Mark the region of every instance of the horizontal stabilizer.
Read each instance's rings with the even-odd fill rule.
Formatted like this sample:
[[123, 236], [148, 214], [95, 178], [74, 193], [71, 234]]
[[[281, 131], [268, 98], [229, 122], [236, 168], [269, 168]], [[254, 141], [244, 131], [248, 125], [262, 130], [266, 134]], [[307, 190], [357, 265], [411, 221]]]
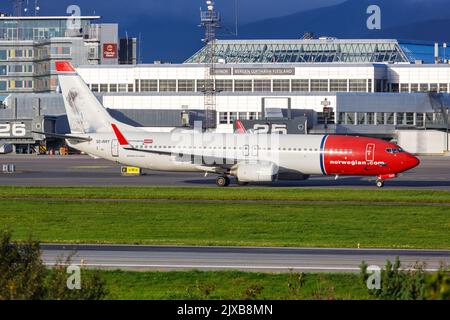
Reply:
[[70, 135], [63, 134], [59, 134], [42, 132], [32, 131], [32, 133], [44, 135], [47, 137], [62, 139], [76, 140], [81, 141], [86, 141], [84, 142], [92, 141], [92, 139], [87, 137], [82, 137]]

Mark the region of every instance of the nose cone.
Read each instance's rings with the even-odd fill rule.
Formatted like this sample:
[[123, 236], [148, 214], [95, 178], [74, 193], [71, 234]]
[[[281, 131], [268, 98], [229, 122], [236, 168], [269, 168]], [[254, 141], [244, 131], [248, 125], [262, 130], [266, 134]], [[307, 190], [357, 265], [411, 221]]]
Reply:
[[420, 165], [420, 161], [416, 156], [409, 154], [408, 154], [405, 162], [406, 170], [409, 170], [414, 168]]

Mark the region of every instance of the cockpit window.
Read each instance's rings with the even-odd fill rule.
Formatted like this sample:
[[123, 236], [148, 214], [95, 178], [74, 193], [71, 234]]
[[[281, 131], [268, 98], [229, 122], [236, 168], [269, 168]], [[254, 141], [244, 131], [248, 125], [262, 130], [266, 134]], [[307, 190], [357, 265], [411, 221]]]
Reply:
[[405, 151], [401, 148], [389, 148], [385, 150], [387, 151], [386, 152], [393, 154], [401, 153]]

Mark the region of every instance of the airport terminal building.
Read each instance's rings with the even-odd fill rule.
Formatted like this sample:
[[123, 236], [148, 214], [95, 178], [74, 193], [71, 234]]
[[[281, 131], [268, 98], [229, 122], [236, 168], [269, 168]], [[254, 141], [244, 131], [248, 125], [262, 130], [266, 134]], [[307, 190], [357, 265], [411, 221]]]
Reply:
[[[448, 150], [448, 134], [450, 97], [450, 66], [447, 62], [443, 46], [431, 43], [409, 42], [394, 40], [355, 40], [323, 38], [298, 40], [216, 40], [214, 52], [215, 65], [209, 63], [211, 50], [206, 46], [180, 64], [155, 63], [151, 64], [119, 64], [119, 60], [95, 63], [68, 55], [51, 58], [71, 60], [86, 83], [115, 118], [150, 131], [169, 131], [179, 127], [192, 127], [195, 121], [205, 119], [205, 92], [214, 89], [214, 130], [221, 132], [233, 132], [235, 119], [241, 119], [248, 130], [294, 134], [313, 134], [318, 133], [364, 135], [396, 140], [408, 150], [416, 153], [441, 154]], [[27, 130], [27, 136], [2, 138], [18, 145], [28, 144], [34, 145], [43, 143], [40, 136], [31, 133], [31, 128], [44, 127], [46, 131], [62, 133], [67, 132], [67, 122], [61, 96], [56, 85], [47, 92], [8, 92], [0, 109], [0, 123], [25, 123]], [[0, 66], [9, 64], [9, 54], [4, 62], [0, 54]], [[0, 82], [11, 75], [0, 76]]]

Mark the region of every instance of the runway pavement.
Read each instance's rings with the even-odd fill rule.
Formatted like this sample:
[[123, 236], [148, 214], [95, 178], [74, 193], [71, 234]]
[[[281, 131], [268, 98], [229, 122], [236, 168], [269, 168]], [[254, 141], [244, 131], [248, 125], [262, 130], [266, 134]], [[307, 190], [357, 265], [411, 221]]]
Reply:
[[58, 258], [66, 257], [74, 252], [71, 263], [91, 268], [102, 269], [143, 271], [196, 270], [228, 270], [274, 272], [359, 272], [359, 267], [362, 261], [366, 261], [369, 265], [384, 266], [387, 258], [394, 262], [395, 257], [399, 255], [403, 268], [413, 268], [416, 262], [426, 262], [426, 270], [433, 271], [438, 269], [442, 263], [449, 265], [450, 261], [450, 250], [399, 250], [369, 249], [326, 249], [268, 248], [234, 247], [167, 247], [145, 246], [75, 245], [42, 245], [44, 262], [48, 265], [54, 265]]
[[[200, 173], [176, 173], [145, 171], [145, 175], [137, 177], [121, 177], [120, 172], [120, 165], [100, 159], [96, 160], [88, 156], [34, 156], [0, 155], [0, 164], [16, 164], [17, 173], [11, 174], [0, 174], [0, 186], [7, 186], [187, 186], [215, 187], [215, 179], [214, 175], [207, 177]], [[422, 164], [417, 168], [406, 173], [397, 179], [386, 182], [386, 188], [440, 189], [445, 190], [450, 190], [450, 157], [437, 157], [421, 157]], [[362, 188], [374, 188], [374, 183], [367, 178], [355, 177], [343, 177], [336, 181], [331, 177], [313, 177], [309, 180], [288, 182], [283, 181], [272, 184], [273, 187], [349, 188], [353, 187]]]

